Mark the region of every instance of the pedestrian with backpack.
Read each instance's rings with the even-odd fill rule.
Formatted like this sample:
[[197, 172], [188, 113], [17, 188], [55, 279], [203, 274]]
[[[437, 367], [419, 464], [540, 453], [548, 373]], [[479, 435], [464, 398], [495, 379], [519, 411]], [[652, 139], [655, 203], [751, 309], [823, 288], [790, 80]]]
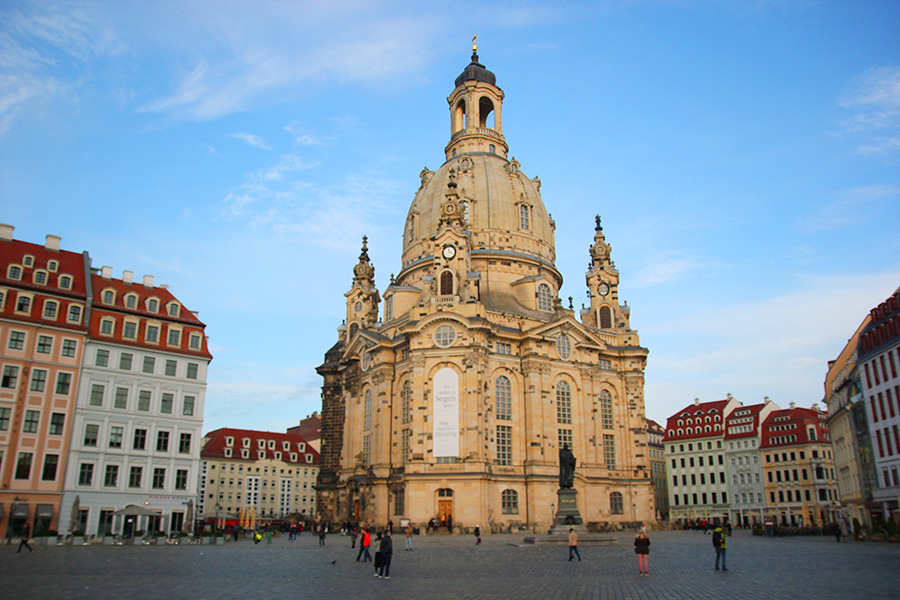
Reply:
[[726, 546], [727, 548], [726, 534], [724, 530], [721, 526], [717, 526], [713, 532], [712, 537], [712, 542], [716, 552], [715, 569], [717, 572], [720, 568], [720, 559], [721, 561], [721, 571], [728, 571], [726, 563]]

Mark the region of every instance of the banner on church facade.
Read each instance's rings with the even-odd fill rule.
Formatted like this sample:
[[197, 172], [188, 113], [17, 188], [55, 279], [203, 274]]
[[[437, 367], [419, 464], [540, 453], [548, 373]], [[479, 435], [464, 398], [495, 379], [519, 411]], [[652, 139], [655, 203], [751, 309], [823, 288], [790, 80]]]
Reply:
[[457, 373], [451, 368], [441, 368], [434, 377], [433, 396], [433, 457], [458, 457], [459, 453], [459, 382]]

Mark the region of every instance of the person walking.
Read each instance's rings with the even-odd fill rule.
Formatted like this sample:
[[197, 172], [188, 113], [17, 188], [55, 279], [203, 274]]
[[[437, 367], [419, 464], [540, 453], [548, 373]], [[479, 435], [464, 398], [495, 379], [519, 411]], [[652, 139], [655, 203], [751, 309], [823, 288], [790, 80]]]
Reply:
[[574, 529], [575, 528], [570, 528], [569, 536], [568, 540], [569, 544], [569, 556], [568, 560], [571, 561], [573, 560], [573, 554], [578, 557], [578, 561], [582, 561], [578, 548], [578, 536]]
[[354, 525], [351, 530], [351, 549], [355, 549], [358, 536], [358, 531], [357, 529]]
[[721, 561], [721, 571], [728, 571], [726, 563], [726, 546], [727, 548], [726, 534], [724, 530], [720, 525], [713, 531], [712, 538], [712, 542], [716, 552], [715, 569], [717, 572], [720, 568], [720, 559]]
[[639, 562], [639, 576], [649, 576], [649, 570], [648, 566], [649, 560], [649, 552], [650, 540], [647, 534], [646, 527], [642, 526], [634, 541], [635, 552], [638, 556]]
[[413, 547], [412, 542], [413, 532], [411, 524], [407, 524], [405, 528], [406, 546], [405, 551], [412, 551]]
[[32, 554], [34, 551], [32, 547], [28, 543], [30, 538], [31, 530], [30, 526], [27, 522], [22, 530], [20, 542], [16, 553], [19, 553], [22, 549], [23, 546], [29, 549]]
[[385, 533], [381, 540], [380, 548], [381, 558], [381, 564], [377, 576], [384, 579], [390, 579], [390, 569], [392, 558], [392, 538], [390, 528]]
[[318, 528], [319, 546], [325, 546], [326, 528], [324, 523], [320, 523]]
[[359, 562], [361, 557], [363, 558], [362, 562], [366, 562], [371, 560], [371, 556], [369, 552], [369, 548], [371, 541], [370, 534], [367, 527], [363, 527], [362, 530], [360, 545], [360, 549], [356, 561]]
[[476, 538], [476, 545], [480, 545], [482, 540], [481, 541], [481, 536], [480, 527], [476, 526], [474, 530], [474, 534]]

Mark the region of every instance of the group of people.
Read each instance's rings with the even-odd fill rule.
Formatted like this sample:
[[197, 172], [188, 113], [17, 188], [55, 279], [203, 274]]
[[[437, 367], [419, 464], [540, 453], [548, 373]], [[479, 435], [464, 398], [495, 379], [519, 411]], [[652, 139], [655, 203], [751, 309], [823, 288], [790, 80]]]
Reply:
[[[634, 540], [634, 550], [638, 558], [639, 576], [649, 576], [649, 552], [651, 543], [645, 525], [641, 527]], [[726, 559], [727, 538], [730, 534], [730, 528], [726, 525], [727, 529], [717, 525], [712, 534], [712, 542], [716, 554], [714, 570], [719, 571], [721, 566], [721, 571], [728, 571]], [[581, 562], [581, 558], [578, 548], [578, 536], [574, 528], [570, 528], [568, 541], [569, 547], [569, 555], [568, 560], [572, 561], [575, 556]]]

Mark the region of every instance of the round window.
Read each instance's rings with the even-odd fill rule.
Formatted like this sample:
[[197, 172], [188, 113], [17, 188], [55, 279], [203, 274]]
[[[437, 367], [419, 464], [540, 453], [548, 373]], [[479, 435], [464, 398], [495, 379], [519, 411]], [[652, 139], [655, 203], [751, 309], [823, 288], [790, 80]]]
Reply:
[[564, 360], [569, 358], [571, 350], [571, 344], [569, 339], [566, 334], [560, 334], [557, 340], [556, 346], [559, 357]]
[[456, 335], [454, 328], [449, 325], [442, 325], [434, 332], [433, 338], [436, 345], [442, 347], [449, 347], [454, 343]]

